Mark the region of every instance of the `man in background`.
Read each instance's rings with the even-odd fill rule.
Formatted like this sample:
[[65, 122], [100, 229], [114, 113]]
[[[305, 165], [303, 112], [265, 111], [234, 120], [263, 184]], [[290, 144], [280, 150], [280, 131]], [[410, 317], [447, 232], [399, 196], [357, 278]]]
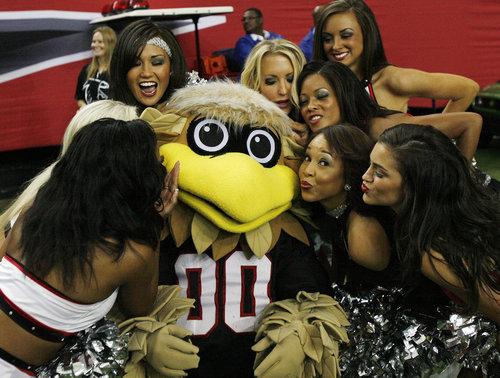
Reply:
[[321, 11], [324, 7], [323, 5], [319, 5], [314, 8], [313, 12], [313, 16], [314, 26], [310, 30], [306, 36], [302, 39], [299, 45], [305, 56], [308, 63], [312, 59], [313, 45], [314, 39], [315, 27], [319, 19], [319, 14], [320, 16]]
[[244, 30], [247, 33], [239, 39], [236, 44], [231, 57], [232, 69], [235, 71], [241, 71], [246, 59], [253, 47], [261, 41], [264, 40], [283, 38], [283, 36], [263, 29], [263, 16], [261, 11], [256, 8], [250, 8], [244, 11], [242, 21]]

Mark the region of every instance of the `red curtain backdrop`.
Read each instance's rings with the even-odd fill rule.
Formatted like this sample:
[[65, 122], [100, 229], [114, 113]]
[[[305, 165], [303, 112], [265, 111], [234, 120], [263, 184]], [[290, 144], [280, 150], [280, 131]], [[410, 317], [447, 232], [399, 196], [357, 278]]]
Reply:
[[[388, 57], [391, 62], [402, 67], [410, 67], [432, 72], [447, 72], [466, 76], [476, 80], [481, 86], [500, 80], [500, 2], [496, 0], [452, 0], [446, 1], [424, 0], [420, 1], [366, 0], [377, 18]], [[76, 102], [73, 98], [78, 74], [88, 59], [56, 66], [0, 83], [0, 151], [59, 144], [66, 126], [77, 109]], [[215, 1], [187, 0], [150, 0], [150, 9], [188, 7], [232, 6], [235, 13], [226, 15], [226, 23], [199, 30], [201, 55], [206, 57], [216, 50], [233, 47], [236, 41], [244, 32], [240, 21], [244, 10], [250, 7], [257, 7], [264, 13], [264, 28], [281, 34], [297, 44], [312, 26], [312, 9], [325, 1], [245, 1], [219, 0]], [[0, 53], [14, 58], [20, 63], [40, 51], [24, 46], [21, 54], [16, 46], [24, 43], [19, 34], [6, 32], [5, 12], [56, 10], [78, 12], [100, 12], [106, 2], [99, 0], [53, 0], [47, 1], [18, 0], [0, 2], [0, 17], [4, 27], [0, 27]], [[177, 36], [185, 53], [190, 69], [194, 67], [196, 53], [194, 32]], [[87, 33], [81, 33], [82, 43], [87, 44], [90, 51], [90, 34], [93, 27], [89, 24]], [[421, 99], [412, 101], [413, 106], [431, 106], [430, 100]], [[62, 48], [60, 44], [53, 44], [51, 49]], [[43, 28], [50, 29], [49, 20]], [[9, 25], [16, 27], [14, 20]]]

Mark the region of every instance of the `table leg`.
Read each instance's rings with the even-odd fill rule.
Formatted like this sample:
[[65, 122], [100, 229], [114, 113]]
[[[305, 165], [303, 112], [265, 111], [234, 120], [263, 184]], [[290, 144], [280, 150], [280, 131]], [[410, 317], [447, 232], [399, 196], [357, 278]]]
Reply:
[[197, 15], [193, 15], [192, 18], [193, 24], [194, 22], [195, 32], [195, 33], [196, 55], [198, 64], [198, 72], [201, 76], [201, 70], [202, 66], [200, 49], [199, 36], [198, 26], [199, 16]]

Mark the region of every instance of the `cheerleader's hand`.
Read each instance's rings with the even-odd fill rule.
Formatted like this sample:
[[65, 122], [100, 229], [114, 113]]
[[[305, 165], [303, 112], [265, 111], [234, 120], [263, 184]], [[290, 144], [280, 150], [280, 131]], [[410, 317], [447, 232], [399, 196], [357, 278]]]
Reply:
[[293, 138], [297, 144], [301, 145], [301, 146], [305, 147], [307, 146], [307, 142], [309, 135], [309, 130], [308, 125], [293, 121], [291, 122], [292, 134]]
[[178, 196], [178, 178], [180, 167], [180, 163], [181, 162], [177, 161], [174, 166], [172, 170], [166, 175], [163, 189], [161, 193], [161, 198], [163, 203], [163, 207], [159, 211], [160, 215], [165, 218], [169, 215], [175, 206], [177, 202]]

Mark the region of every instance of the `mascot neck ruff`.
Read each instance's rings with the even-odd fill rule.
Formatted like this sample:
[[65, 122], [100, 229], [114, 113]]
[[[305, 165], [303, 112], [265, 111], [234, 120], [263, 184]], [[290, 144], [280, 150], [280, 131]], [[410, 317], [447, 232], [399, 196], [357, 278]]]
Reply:
[[[193, 333], [192, 342], [199, 350], [199, 366], [182, 365], [176, 353], [166, 348], [157, 334], [168, 331], [156, 331], [140, 343], [147, 346], [145, 358], [148, 362], [169, 361], [193, 377], [267, 377], [302, 376], [335, 377], [338, 371], [338, 341], [348, 341], [345, 326], [349, 324], [343, 311], [331, 297], [332, 291], [328, 277], [310, 247], [293, 202], [299, 195], [299, 182], [296, 170], [301, 160], [296, 154], [301, 148], [290, 139], [290, 120], [277, 106], [255, 91], [231, 82], [211, 82], [207, 84], [183, 88], [175, 92], [163, 114], [154, 109], [146, 109], [142, 116], [155, 128], [166, 168], [170, 170], [180, 160], [179, 186], [179, 202], [168, 222], [168, 237], [161, 243], [159, 284], [180, 285], [179, 296], [194, 300], [194, 307], [178, 318], [176, 326]], [[169, 340], [176, 335], [168, 333]]]

